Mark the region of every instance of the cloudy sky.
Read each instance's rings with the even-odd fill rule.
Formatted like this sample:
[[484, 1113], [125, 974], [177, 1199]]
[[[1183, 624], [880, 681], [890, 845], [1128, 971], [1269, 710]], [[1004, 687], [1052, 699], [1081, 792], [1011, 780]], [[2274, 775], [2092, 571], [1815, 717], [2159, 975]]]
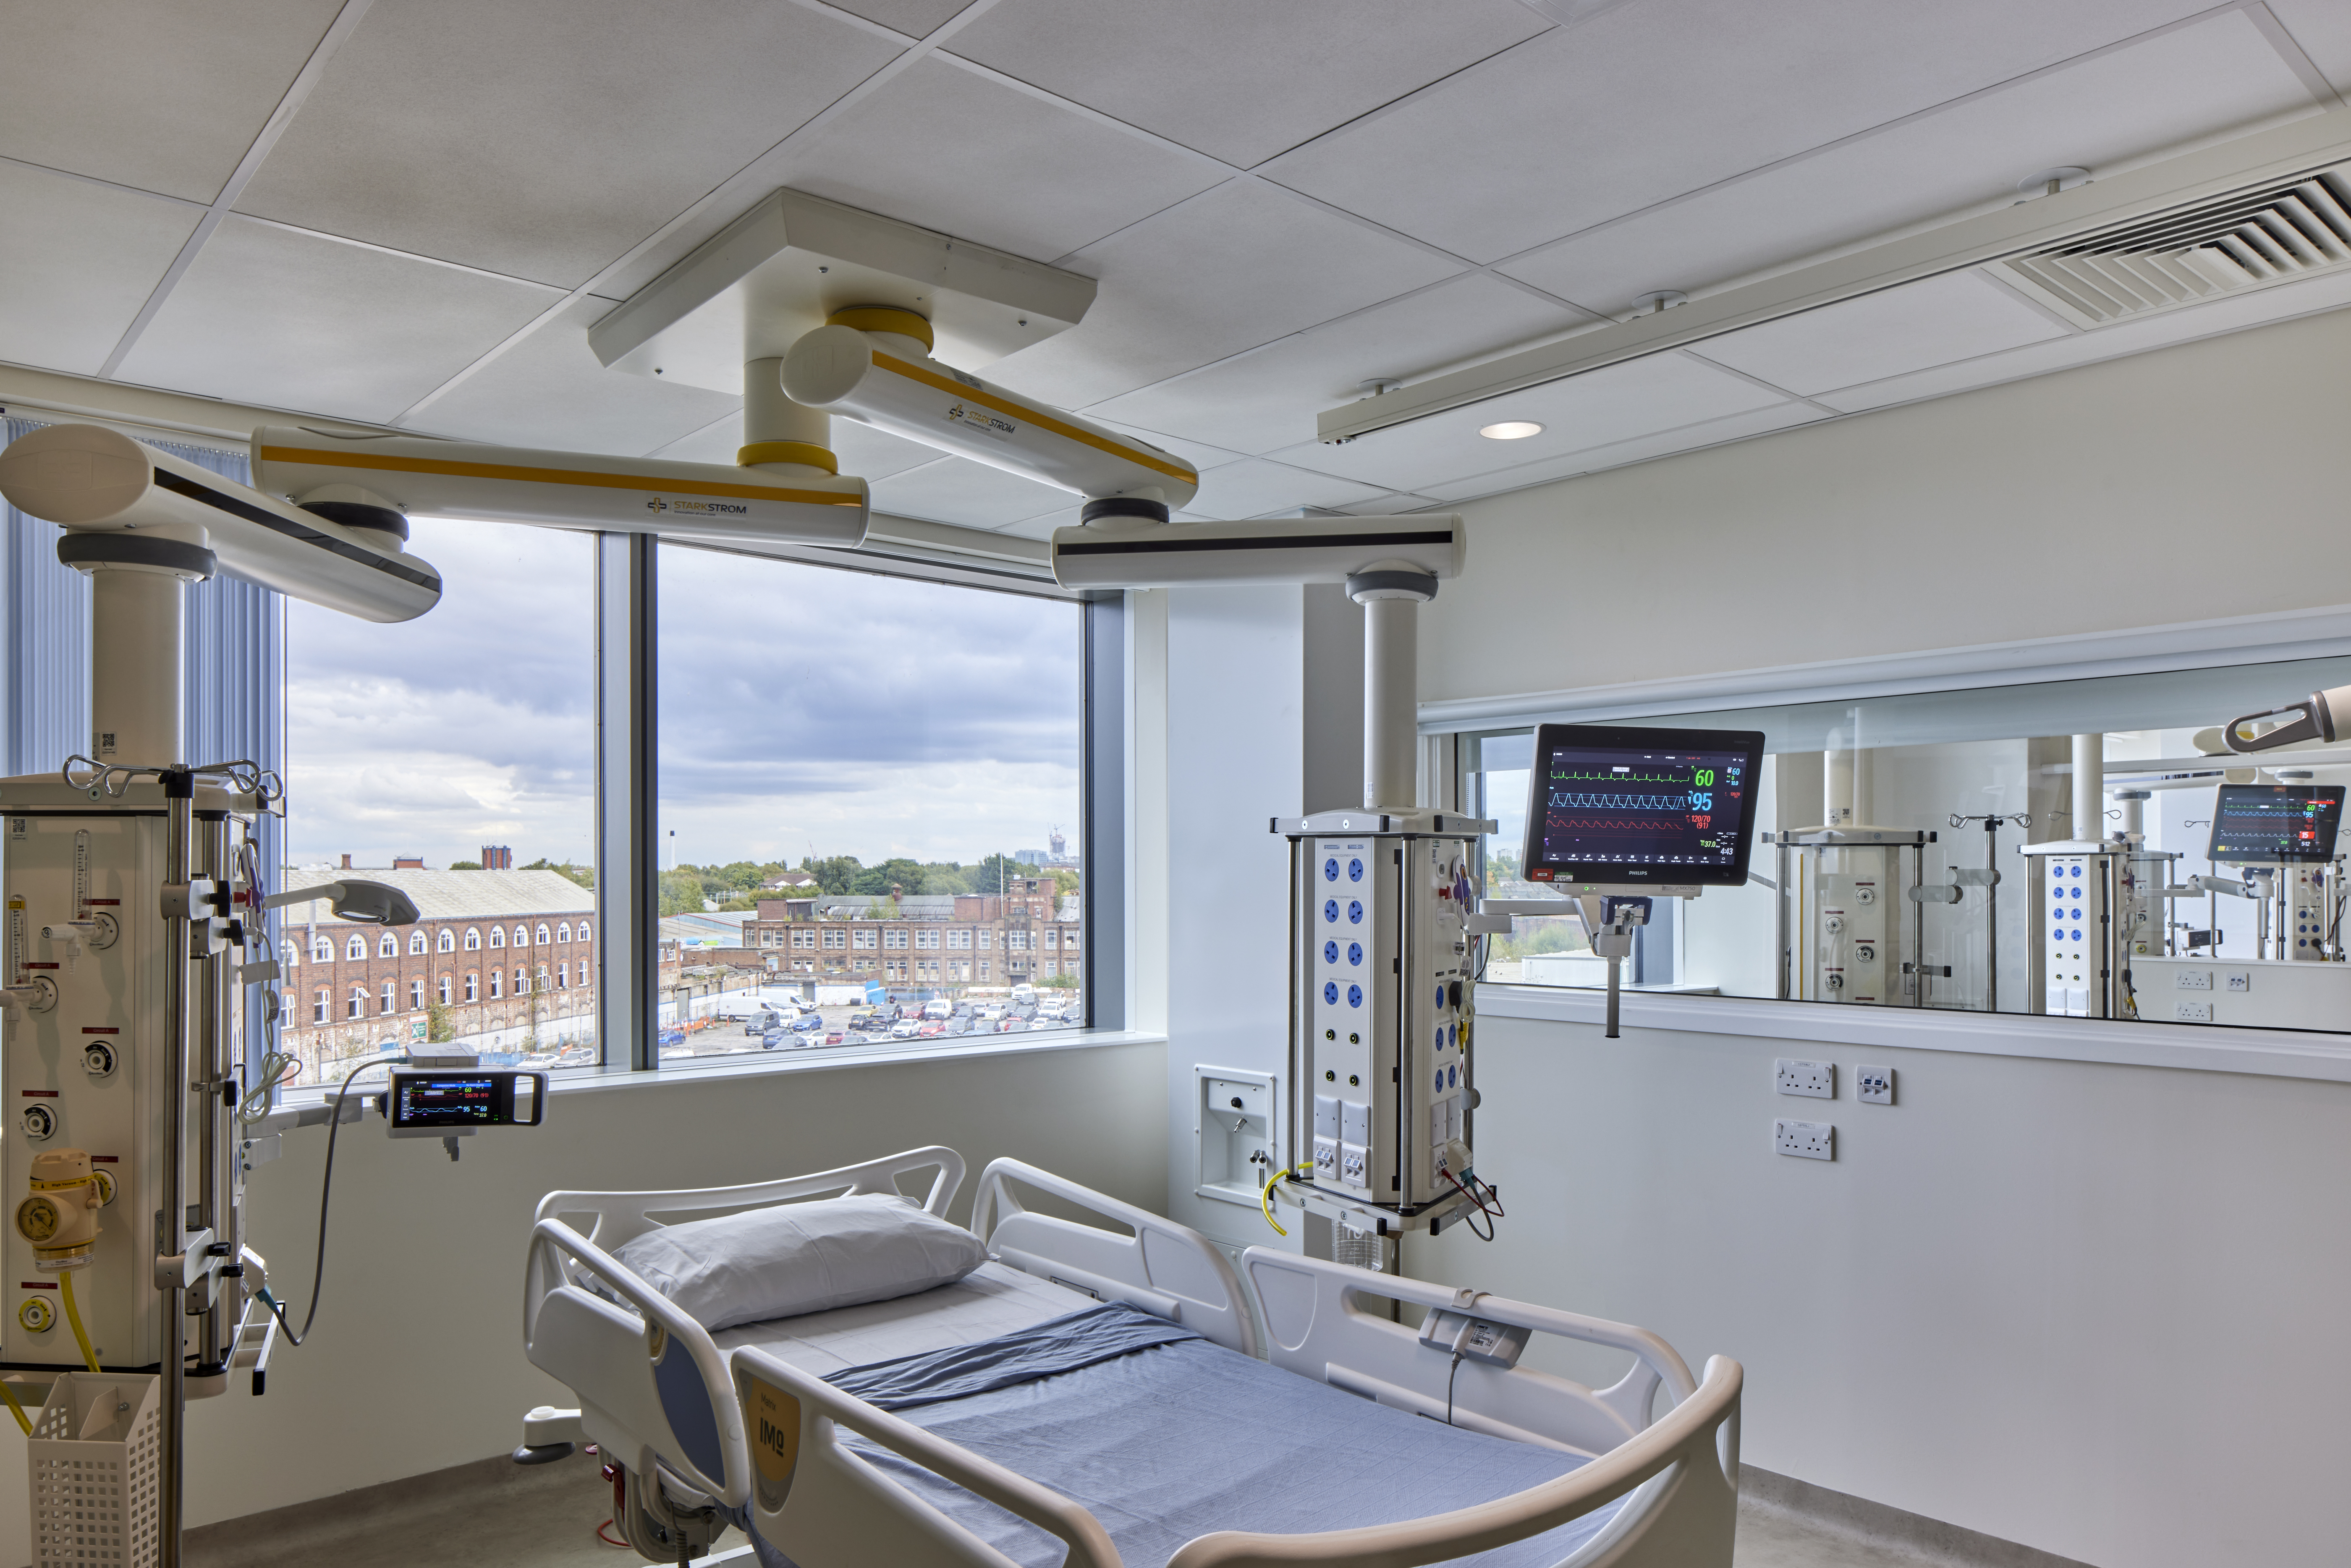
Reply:
[[[1080, 626], [1073, 606], [664, 546], [658, 569], [661, 821], [681, 862], [784, 860], [846, 852], [871, 863], [896, 855], [970, 862], [988, 853], [1042, 847], [1054, 823], [1076, 836], [1079, 769]], [[528, 860], [592, 862], [592, 559], [587, 538], [519, 527], [420, 519], [410, 547], [442, 570], [447, 590], [436, 610], [404, 626], [374, 626], [297, 603], [287, 607], [289, 845], [294, 862], [387, 865], [394, 855], [420, 854], [434, 867], [502, 842]]]

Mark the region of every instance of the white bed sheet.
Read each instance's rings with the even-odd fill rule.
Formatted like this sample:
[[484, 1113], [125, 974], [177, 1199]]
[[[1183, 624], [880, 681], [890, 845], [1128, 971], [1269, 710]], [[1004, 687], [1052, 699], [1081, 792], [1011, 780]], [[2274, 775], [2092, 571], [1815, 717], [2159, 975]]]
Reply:
[[1096, 1303], [1093, 1297], [991, 1260], [957, 1281], [905, 1297], [734, 1327], [712, 1335], [721, 1353], [755, 1345], [819, 1378], [852, 1367], [923, 1354], [1012, 1333]]

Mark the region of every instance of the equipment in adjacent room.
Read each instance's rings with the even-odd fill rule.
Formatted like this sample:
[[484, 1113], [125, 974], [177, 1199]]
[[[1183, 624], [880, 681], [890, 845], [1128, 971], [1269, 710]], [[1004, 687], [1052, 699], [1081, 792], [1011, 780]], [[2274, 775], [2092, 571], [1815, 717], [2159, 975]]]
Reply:
[[1958, 902], [1965, 886], [1980, 878], [1989, 899], [1997, 873], [1965, 873], [1947, 887], [1922, 887], [1925, 846], [1938, 841], [1934, 831], [1869, 825], [1872, 765], [1869, 752], [1856, 746], [1823, 754], [1823, 825], [1766, 835], [1777, 851], [1775, 940], [1779, 998], [1864, 1005], [1923, 1006], [1928, 991], [1921, 963], [1923, 905], [1928, 902]]

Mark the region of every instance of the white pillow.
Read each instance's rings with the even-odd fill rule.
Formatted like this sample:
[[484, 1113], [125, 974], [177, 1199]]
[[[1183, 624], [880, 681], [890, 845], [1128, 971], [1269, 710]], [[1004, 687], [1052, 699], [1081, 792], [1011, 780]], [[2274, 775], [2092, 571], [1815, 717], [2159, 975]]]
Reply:
[[708, 1331], [904, 1296], [960, 1280], [985, 1260], [985, 1249], [973, 1234], [896, 1195], [876, 1194], [771, 1206], [723, 1217], [667, 1226], [633, 1239], [616, 1249], [614, 1256]]

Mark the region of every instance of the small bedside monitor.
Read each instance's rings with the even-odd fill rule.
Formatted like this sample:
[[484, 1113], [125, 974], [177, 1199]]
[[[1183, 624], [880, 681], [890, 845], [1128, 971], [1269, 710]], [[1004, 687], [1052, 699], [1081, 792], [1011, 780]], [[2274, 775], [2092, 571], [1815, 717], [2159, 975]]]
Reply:
[[2216, 862], [2250, 864], [2332, 861], [2346, 791], [2340, 786], [2221, 784], [2218, 789], [2208, 857]]
[[1531, 882], [1735, 885], [1746, 883], [1754, 834], [1755, 799], [1765, 738], [1761, 732], [1546, 724], [1536, 734], [1522, 874]]

